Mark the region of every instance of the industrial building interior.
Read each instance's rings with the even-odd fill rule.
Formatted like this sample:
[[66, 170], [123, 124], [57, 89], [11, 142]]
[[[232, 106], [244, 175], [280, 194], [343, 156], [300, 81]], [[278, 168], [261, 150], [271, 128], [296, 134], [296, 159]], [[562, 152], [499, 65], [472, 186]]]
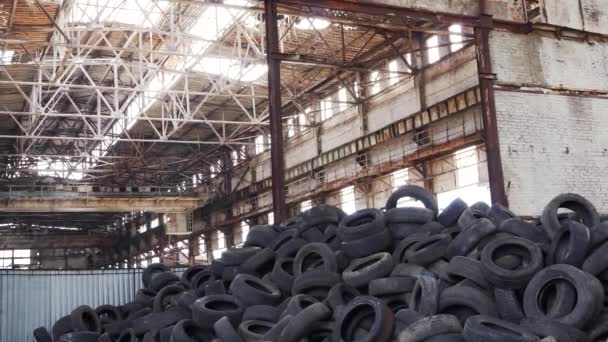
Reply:
[[[252, 225], [280, 222], [296, 213], [322, 203], [335, 205], [350, 213], [365, 207], [381, 208], [393, 189], [405, 184], [419, 184], [436, 195], [440, 210], [455, 198], [507, 204], [521, 216], [534, 216], [553, 193], [574, 188], [607, 206], [596, 187], [607, 184], [601, 178], [567, 182], [542, 176], [545, 168], [576, 168], [578, 158], [590, 156], [586, 167], [605, 172], [606, 159], [596, 154], [606, 120], [596, 119], [606, 102], [606, 70], [591, 61], [606, 57], [606, 7], [583, 6], [574, 13], [540, 1], [421, 1], [413, 5], [406, 1], [272, 1], [270, 5], [250, 0], [199, 1], [193, 0], [2, 0], [0, 87], [0, 199], [0, 269], [58, 270], [140, 268], [158, 262], [173, 266], [207, 263], [230, 246], [240, 246]], [[599, 125], [569, 132], [591, 137], [570, 148], [544, 126], [570, 125], [575, 112], [583, 111]], [[545, 164], [539, 169], [534, 166], [535, 159]], [[525, 123], [535, 115], [541, 121]], [[548, 139], [543, 147], [536, 139]]]

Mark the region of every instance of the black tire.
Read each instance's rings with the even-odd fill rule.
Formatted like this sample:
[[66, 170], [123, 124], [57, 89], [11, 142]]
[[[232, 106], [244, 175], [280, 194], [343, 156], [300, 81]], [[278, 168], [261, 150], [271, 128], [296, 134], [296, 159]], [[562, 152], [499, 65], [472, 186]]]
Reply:
[[526, 222], [520, 219], [516, 218], [512, 218], [504, 221], [502, 223], [499, 227], [499, 231], [502, 232], [512, 234], [529, 240], [538, 244], [546, 244], [550, 243], [549, 237], [542, 227], [532, 223]]
[[108, 324], [114, 322], [122, 320], [122, 314], [121, 310], [117, 307], [112, 305], [101, 305], [95, 309], [95, 312], [99, 318], [102, 325]]
[[253, 227], [249, 230], [244, 246], [246, 247], [255, 246], [263, 248], [271, 247], [270, 246], [274, 240], [278, 235], [277, 231], [271, 226], [267, 225], [258, 225]]
[[406, 207], [404, 208], [393, 208], [388, 210], [385, 215], [385, 220], [387, 224], [396, 223], [425, 224], [433, 220], [435, 213], [431, 210], [426, 208], [410, 207]]
[[409, 263], [418, 264], [416, 265], [426, 266], [440, 259], [445, 255], [447, 247], [452, 243], [452, 237], [448, 234], [440, 234], [436, 235], [433, 235], [421, 240], [413, 245], [406, 251], [405, 256]]
[[395, 324], [399, 323], [404, 327], [406, 327], [410, 325], [423, 318], [425, 317], [421, 315], [421, 314], [411, 309], [404, 309], [397, 311], [395, 314]]
[[367, 257], [353, 260], [349, 266], [344, 271], [342, 276], [344, 280], [344, 282], [356, 288], [360, 288], [368, 285], [371, 280], [384, 277], [390, 274], [394, 266], [392, 256], [388, 253], [379, 253]]
[[583, 263], [582, 270], [595, 276], [607, 270], [608, 270], [608, 258], [605, 257], [608, 255], [608, 241], [602, 244], [598, 247], [591, 253], [587, 257]]
[[213, 329], [217, 337], [219, 337], [222, 342], [244, 342], [228, 318], [229, 317], [223, 317], [213, 324]]
[[323, 321], [330, 318], [332, 311], [324, 303], [316, 303], [307, 307], [296, 315], [287, 325], [280, 335], [277, 341], [280, 342], [285, 342], [298, 341], [303, 338], [309, 336], [319, 322]]
[[117, 339], [116, 342], [138, 342], [138, 340], [135, 331], [132, 329], [128, 329], [124, 331], [123, 331]]
[[430, 235], [429, 232], [423, 229], [424, 224], [412, 223], [388, 223], [387, 226], [393, 238], [397, 240], [403, 240], [415, 235]]
[[390, 195], [386, 203], [386, 210], [388, 210], [396, 207], [399, 199], [406, 197], [410, 197], [419, 201], [423, 203], [426, 208], [432, 210], [434, 214], [433, 217], [434, 219], [438, 213], [438, 209], [436, 200], [432, 193], [423, 188], [419, 186], [413, 185], [406, 185], [399, 188]]
[[222, 253], [222, 259], [226, 266], [237, 266], [242, 264], [248, 259], [260, 251], [261, 249], [260, 247], [253, 246], [249, 247], [238, 248], [236, 247], [230, 248]]
[[418, 312], [424, 316], [431, 316], [436, 314], [438, 309], [439, 295], [438, 284], [436, 278], [427, 276], [420, 276], [417, 281], [412, 292], [409, 304], [409, 308]]
[[406, 277], [411, 278], [415, 280], [421, 276], [433, 276], [433, 274], [421, 266], [412, 264], [403, 263], [395, 266], [390, 275], [392, 277]]
[[36, 342], [53, 342], [52, 336], [51, 335], [48, 330], [44, 327], [39, 327], [33, 330], [33, 335]]
[[452, 278], [448, 273], [448, 269], [449, 263], [443, 259], [439, 259], [433, 263], [429, 265], [428, 265], [427, 269], [438, 278], [438, 279], [448, 283], [456, 283], [457, 279]]
[[326, 302], [332, 310], [336, 311], [339, 306], [344, 306], [361, 294], [357, 289], [347, 284], [343, 283], [338, 283], [331, 288], [326, 298]]
[[418, 233], [411, 235], [399, 242], [399, 243], [393, 252], [393, 260], [395, 264], [407, 263], [407, 251], [414, 245], [430, 236], [428, 233]]
[[460, 281], [466, 279], [468, 279], [472, 281], [482, 288], [486, 289], [491, 287], [490, 285], [483, 275], [482, 267], [480, 262], [474, 259], [458, 256], [451, 259], [447, 267], [447, 274], [455, 281]]
[[411, 324], [399, 334], [399, 342], [421, 342], [438, 335], [457, 333], [462, 332], [462, 326], [456, 317], [449, 315], [434, 315], [436, 316], [426, 317], [421, 319]]
[[356, 339], [361, 342], [384, 341], [388, 341], [392, 333], [394, 322], [394, 315], [390, 309], [381, 301], [375, 297], [365, 296], [361, 296], [356, 298], [345, 307], [338, 317], [334, 331], [333, 341], [353, 341], [356, 328], [360, 326], [361, 321], [367, 318], [372, 322], [364, 338]]
[[191, 287], [191, 282], [195, 275], [200, 272], [206, 270], [208, 267], [205, 265], [195, 265], [188, 267], [182, 274], [180, 278], [182, 283], [188, 285], [186, 286]]
[[226, 294], [227, 292], [225, 286], [225, 284], [223, 280], [213, 280], [205, 283], [204, 288], [204, 292], [205, 296], [214, 295], [219, 295]]
[[321, 301], [326, 298], [331, 288], [342, 281], [342, 280], [339, 274], [320, 271], [312, 271], [303, 274], [295, 278], [292, 290], [292, 295], [301, 294], [307, 294], [312, 296]]
[[459, 334], [455, 333], [453, 334], [443, 334], [434, 336], [424, 341], [427, 342], [466, 342], [462, 334]]
[[81, 331], [79, 332], [72, 332], [61, 336], [58, 342], [98, 342], [98, 340], [99, 334], [95, 332], [85, 331]]
[[[294, 259], [294, 276], [298, 276], [307, 271], [312, 270], [321, 270], [334, 273], [338, 272], [338, 267], [336, 259], [336, 256], [331, 248], [327, 245], [323, 243], [309, 243], [301, 248]], [[317, 261], [321, 261], [321, 267], [311, 267]]]
[[273, 325], [274, 324], [270, 322], [260, 321], [249, 320], [251, 321], [243, 321], [238, 327], [237, 331], [244, 341], [249, 342], [259, 341], [263, 341], [264, 335], [272, 329]]
[[504, 206], [500, 204], [496, 203], [497, 204], [492, 205], [488, 213], [488, 217], [498, 228], [504, 221], [517, 217], [514, 213]]
[[608, 337], [608, 311], [604, 311], [587, 327], [586, 331], [588, 335], [588, 341], [592, 342], [599, 341], [605, 341]]
[[464, 324], [469, 317], [477, 315], [497, 316], [497, 311], [493, 299], [483, 291], [470, 286], [458, 286], [458, 285], [446, 289], [440, 294], [439, 301], [439, 312], [443, 314], [450, 314], [455, 316]]
[[151, 280], [156, 274], [164, 272], [168, 272], [169, 270], [167, 267], [162, 264], [158, 263], [155, 263], [150, 265], [145, 268], [142, 274], [142, 282], [145, 288], [148, 288]]
[[323, 233], [319, 228], [315, 227], [309, 227], [305, 229], [300, 228], [299, 230], [299, 234], [301, 238], [310, 243], [313, 242], [322, 242], [324, 237]]
[[241, 273], [240, 270], [240, 266], [226, 266], [223, 271], [221, 280], [222, 279], [225, 283], [230, 283]]
[[500, 318], [506, 321], [517, 324], [521, 321], [524, 317], [523, 309], [517, 294], [515, 291], [506, 289], [494, 288], [494, 296], [498, 313]]
[[374, 296], [379, 296], [399, 294], [401, 293], [413, 291], [416, 281], [414, 278], [404, 277], [389, 277], [385, 278], [380, 278], [374, 279], [369, 282], [368, 291], [369, 295]]
[[450, 203], [437, 217], [437, 221], [445, 227], [449, 227], [453, 226], [457, 224], [458, 220], [462, 214], [468, 207], [467, 203], [461, 199], [457, 198]]
[[[98, 338], [97, 342], [114, 342], [108, 333], [105, 333], [101, 335]], [[155, 342], [157, 341], [151, 340], [146, 340], [145, 336], [144, 334], [144, 339], [143, 337], [142, 342]]]
[[595, 226], [591, 227], [589, 227], [591, 235], [591, 248], [595, 248], [607, 241], [608, 241], [608, 221], [604, 221]]
[[176, 303], [176, 297], [181, 293], [185, 291], [184, 287], [177, 285], [169, 285], [160, 290], [154, 299], [153, 308], [153, 312], [163, 312], [167, 307], [172, 306]]
[[206, 283], [207, 283], [216, 279], [211, 269], [208, 269], [197, 273], [192, 279], [190, 283], [191, 285], [191, 289], [195, 290], [199, 296], [203, 296], [205, 293], [204, 291]]
[[538, 337], [514, 324], [491, 317], [478, 315], [480, 316], [471, 316], [466, 322], [463, 332], [466, 341], [475, 342], [538, 342]]
[[208, 341], [212, 339], [213, 335], [209, 331], [202, 328], [198, 325], [192, 320], [188, 319], [181, 321], [177, 323], [173, 329], [171, 334], [171, 338], [170, 342], [189, 342]]
[[236, 298], [247, 307], [255, 305], [275, 305], [279, 303], [281, 299], [281, 292], [273, 283], [264, 281], [261, 279], [250, 275], [240, 274], [232, 281], [229, 288], [234, 297]]
[[199, 325], [204, 328], [211, 328], [216, 321], [225, 316], [229, 319], [232, 324], [236, 326], [240, 323], [243, 313], [243, 306], [235, 297], [228, 295], [216, 295], [212, 296], [208, 296], [198, 299], [191, 307], [193, 320]]
[[185, 309], [189, 309], [194, 302], [199, 298], [195, 291], [193, 290], [187, 290], [178, 295], [176, 299], [176, 306], [178, 306]]
[[541, 217], [542, 224], [550, 237], [553, 237], [560, 229], [562, 225], [559, 218], [558, 213], [558, 208], [564, 208], [572, 210], [582, 221], [585, 226], [589, 227], [593, 227], [600, 223], [600, 216], [593, 204], [585, 198], [579, 195], [570, 193], [565, 193], [557, 196], [548, 203], [543, 210]]
[[568, 221], [555, 233], [554, 238], [551, 244], [547, 258], [547, 264], [568, 264], [579, 268], [583, 263], [591, 244], [591, 235], [589, 229], [584, 225], [574, 221]]
[[363, 209], [345, 217], [340, 223], [337, 229], [337, 233], [342, 241], [348, 242], [361, 239], [385, 230], [385, 217], [383, 212], [377, 209]]
[[520, 325], [525, 329], [542, 338], [552, 336], [556, 338], [560, 342], [584, 342], [588, 340], [588, 338], [586, 334], [580, 330], [574, 327], [550, 320], [534, 318], [526, 318], [521, 321]]
[[[494, 240], [487, 244], [483, 250], [481, 256], [481, 268], [485, 279], [495, 287], [510, 289], [520, 289], [525, 287], [529, 281], [544, 265], [542, 251], [535, 244], [528, 240], [517, 237], [503, 237]], [[496, 260], [498, 254], [503, 252], [509, 254], [513, 254], [518, 256], [525, 260], [517, 269], [502, 268]]]
[[145, 288], [139, 290], [138, 291], [135, 295], [133, 302], [139, 304], [142, 306], [151, 308], [153, 306], [154, 298], [156, 294], [156, 292], [150, 290]]
[[325, 230], [322, 242], [326, 244], [333, 250], [339, 250], [341, 246], [341, 241], [337, 234], [337, 225], [331, 225]]
[[446, 254], [447, 258], [451, 259], [456, 256], [461, 256], [465, 255], [469, 252], [485, 237], [496, 232], [497, 228], [489, 219], [483, 218], [477, 220], [474, 224], [465, 229], [455, 238], [447, 249]]
[[78, 332], [95, 332], [101, 335], [101, 323], [97, 314], [91, 307], [87, 306], [80, 306], [71, 312], [70, 316], [71, 324], [73, 331]]
[[270, 277], [272, 280], [279, 288], [284, 294], [288, 294], [292, 292], [291, 291], [295, 277], [293, 273], [294, 259], [292, 258], [279, 258], [275, 263], [272, 271]]
[[180, 278], [173, 272], [168, 271], [166, 272], [158, 273], [154, 275], [150, 281], [148, 289], [152, 291], [157, 293], [166, 286], [174, 284], [179, 282]]
[[446, 229], [445, 226], [444, 226], [439, 223], [435, 221], [431, 221], [421, 226], [421, 229], [426, 232], [427, 232], [431, 235], [442, 234], [445, 229]]
[[367, 237], [356, 240], [346, 241], [342, 241], [341, 245], [341, 249], [344, 253], [344, 254], [350, 258], [360, 258], [365, 257], [388, 250], [392, 243], [391, 233], [385, 229]]
[[543, 302], [543, 292], [546, 287], [550, 285], [556, 280], [563, 280], [568, 282], [576, 291], [574, 298], [576, 298], [576, 302], [570, 311], [564, 315], [554, 318], [555, 321], [581, 328], [592, 319], [597, 316], [602, 308], [604, 299], [604, 291], [601, 283], [593, 276], [570, 265], [552, 265], [538, 272], [532, 279], [526, 288], [524, 295], [523, 307], [526, 317], [534, 317], [547, 318], [547, 314], [538, 304]]
[[281, 316], [290, 315], [294, 317], [300, 312], [311, 305], [319, 302], [317, 298], [307, 295], [303, 294], [299, 294], [294, 296], [290, 297], [284, 310], [282, 311]]
[[457, 224], [463, 231], [467, 229], [474, 224], [480, 219], [487, 218], [490, 210], [490, 208], [486, 203], [482, 202], [477, 202], [465, 210], [463, 212], [459, 218]]
[[411, 293], [407, 292], [393, 295], [378, 296], [379, 299], [394, 313], [400, 310], [409, 308], [410, 303], [411, 299]]
[[250, 320], [258, 320], [270, 322], [277, 322], [279, 317], [280, 313], [276, 307], [268, 305], [255, 305], [245, 309], [243, 316], [243, 321]]
[[263, 337], [264, 342], [265, 341], [276, 341], [279, 337], [283, 331], [293, 318], [294, 317], [290, 315], [286, 315], [279, 320]]
[[282, 233], [276, 238], [275, 242], [272, 247], [273, 250], [278, 257], [295, 257], [300, 248], [301, 248], [308, 243], [306, 240], [297, 237], [298, 232], [294, 229], [288, 230]]

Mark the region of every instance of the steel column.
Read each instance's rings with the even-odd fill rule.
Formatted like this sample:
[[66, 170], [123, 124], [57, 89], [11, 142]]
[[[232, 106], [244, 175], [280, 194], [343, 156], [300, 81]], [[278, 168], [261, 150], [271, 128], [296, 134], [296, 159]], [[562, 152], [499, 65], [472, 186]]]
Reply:
[[274, 216], [276, 222], [283, 222], [287, 217], [285, 182], [285, 169], [284, 164], [282, 114], [280, 71], [281, 61], [272, 55], [279, 52], [279, 40], [277, 20], [277, 0], [265, 0], [266, 37], [267, 47], [268, 79], [270, 123], [270, 130], [272, 143], [271, 148], [272, 190]]
[[484, 129], [484, 137], [487, 154], [487, 161], [489, 178], [492, 202], [508, 205], [505, 187], [499, 144], [498, 129], [496, 119], [496, 111], [494, 91], [494, 81], [497, 75], [493, 73], [490, 55], [489, 37], [493, 24], [493, 16], [484, 14], [480, 16], [480, 25], [475, 28], [475, 35], [477, 54], [477, 59], [481, 97], [482, 107], [482, 114]]

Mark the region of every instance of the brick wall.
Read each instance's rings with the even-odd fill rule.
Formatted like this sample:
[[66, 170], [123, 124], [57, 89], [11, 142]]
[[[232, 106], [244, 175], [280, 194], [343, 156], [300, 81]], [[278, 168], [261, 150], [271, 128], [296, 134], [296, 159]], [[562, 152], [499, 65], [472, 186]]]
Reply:
[[502, 91], [496, 91], [497, 118], [502, 160], [508, 197], [511, 208], [520, 215], [539, 215], [547, 202], [557, 194], [565, 192], [576, 192], [589, 198], [602, 213], [608, 213], [608, 136], [608, 99]]

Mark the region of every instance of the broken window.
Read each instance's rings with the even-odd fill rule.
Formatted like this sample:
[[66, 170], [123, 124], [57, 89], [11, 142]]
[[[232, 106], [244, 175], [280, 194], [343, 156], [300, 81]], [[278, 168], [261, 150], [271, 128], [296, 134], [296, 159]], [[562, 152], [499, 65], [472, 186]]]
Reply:
[[433, 36], [427, 39], [426, 44], [427, 49], [428, 47], [427, 54], [427, 60], [428, 64], [432, 64], [440, 60], [439, 39], [440, 38], [436, 35]]

